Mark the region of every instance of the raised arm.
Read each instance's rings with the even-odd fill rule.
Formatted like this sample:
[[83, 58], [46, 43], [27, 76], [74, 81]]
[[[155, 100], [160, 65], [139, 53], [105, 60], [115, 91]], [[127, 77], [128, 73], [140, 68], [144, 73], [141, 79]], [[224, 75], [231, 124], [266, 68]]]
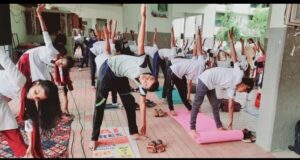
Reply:
[[36, 10], [37, 16], [39, 20], [42, 31], [45, 32], [47, 31], [47, 28], [44, 22], [42, 15], [41, 16], [42, 13], [45, 9], [45, 4], [38, 4], [38, 6]]
[[196, 45], [198, 45], [197, 48], [197, 55], [202, 55], [203, 52], [202, 47], [202, 35], [201, 30], [199, 27], [197, 30], [198, 41], [197, 39], [198, 44]]
[[265, 55], [265, 51], [263, 47], [261, 45], [260, 41], [258, 39], [257, 44], [259, 48], [262, 52], [263, 55]]
[[111, 38], [114, 42], [114, 40], [116, 36], [117, 22], [117, 20], [115, 20], [114, 23], [114, 31], [112, 33]]
[[215, 34], [213, 38], [213, 42], [212, 49], [216, 48], [215, 47], [215, 42], [216, 38]]
[[234, 63], [237, 62], [237, 56], [234, 44], [234, 36], [233, 27], [229, 30], [228, 35], [230, 47], [230, 52], [232, 60]]
[[109, 32], [107, 27], [105, 25], [103, 28], [105, 40], [105, 48], [104, 46], [105, 51], [107, 54], [111, 54], [111, 51], [109, 39]]
[[189, 42], [189, 39], [186, 39], [186, 43], [185, 44], [184, 49], [185, 51], [187, 47]]
[[138, 55], [143, 55], [144, 53], [144, 43], [145, 35], [146, 19], [146, 6], [147, 5], [143, 4], [141, 6], [141, 22], [139, 30], [138, 39]]
[[245, 52], [244, 47], [244, 41], [241, 37], [240, 39], [241, 47], [241, 55], [244, 55], [244, 50]]
[[153, 36], [152, 45], [157, 44], [156, 37], [157, 39], [157, 30], [156, 26], [154, 32]]
[[193, 57], [196, 57], [198, 52], [198, 48], [197, 50], [199, 41], [198, 38], [199, 40], [198, 31], [197, 29], [195, 36], [196, 34], [196, 40], [194, 42], [193, 55]]
[[108, 26], [109, 31], [108, 29], [109, 32], [109, 39], [111, 39], [112, 31], [112, 20], [110, 20]]
[[98, 40], [102, 39], [101, 38], [101, 32], [98, 27], [98, 24], [95, 24], [95, 33], [97, 37]]
[[174, 29], [172, 26], [171, 31], [171, 48], [176, 47], [176, 45], [174, 33]]
[[125, 32], [123, 34], [123, 39], [126, 40], [127, 40], [126, 36], [127, 32], [127, 28], [126, 26]]
[[219, 45], [218, 48], [219, 49], [222, 47], [223, 41], [224, 40], [222, 40]]
[[203, 47], [207, 38], [204, 38], [203, 43], [202, 41], [202, 45]]

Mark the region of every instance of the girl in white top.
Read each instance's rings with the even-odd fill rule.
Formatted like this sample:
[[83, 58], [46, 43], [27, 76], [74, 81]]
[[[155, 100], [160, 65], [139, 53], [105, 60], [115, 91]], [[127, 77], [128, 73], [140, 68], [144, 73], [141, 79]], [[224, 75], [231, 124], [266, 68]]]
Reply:
[[229, 98], [228, 102], [229, 114], [230, 121], [229, 122], [228, 128], [232, 130], [233, 116], [233, 99], [235, 91], [242, 92], [250, 92], [253, 87], [254, 83], [251, 79], [243, 78], [245, 68], [241, 69], [240, 65], [237, 60], [236, 53], [233, 42], [234, 41], [233, 37], [233, 28], [229, 31], [228, 35], [230, 42], [230, 48], [232, 61], [234, 62], [234, 68], [225, 68], [217, 67], [209, 69], [203, 72], [199, 77], [198, 83], [194, 100], [192, 110], [190, 124], [191, 134], [194, 138], [196, 135], [196, 121], [198, 112], [203, 100], [206, 94], [212, 107], [213, 113], [217, 128], [220, 130], [224, 130], [222, 123], [219, 116], [218, 101], [216, 97], [215, 88], [219, 87], [227, 89], [227, 91]]
[[15, 116], [13, 114], [8, 104], [10, 100], [20, 97], [20, 92], [26, 81], [25, 77], [16, 67], [14, 63], [10, 60], [9, 55], [5, 53], [4, 48], [0, 45], [0, 63], [4, 70], [0, 70], [0, 107], [0, 132], [12, 150], [15, 157], [22, 157], [26, 155], [27, 146], [24, 141], [20, 131], [19, 131]]

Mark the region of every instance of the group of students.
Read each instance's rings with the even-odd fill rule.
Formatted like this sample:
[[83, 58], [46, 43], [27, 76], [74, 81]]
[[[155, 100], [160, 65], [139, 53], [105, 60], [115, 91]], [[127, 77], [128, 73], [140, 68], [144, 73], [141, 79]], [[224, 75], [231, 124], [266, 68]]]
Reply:
[[[98, 140], [103, 119], [106, 102], [109, 92], [112, 91], [113, 103], [117, 103], [117, 92], [120, 97], [126, 112], [130, 135], [135, 139], [142, 139], [146, 137], [146, 98], [147, 92], [157, 91], [159, 87], [158, 78], [160, 67], [164, 77], [162, 97], [167, 100], [168, 106], [172, 115], [176, 117], [172, 97], [173, 87], [175, 85], [186, 108], [191, 112], [190, 127], [192, 136], [196, 135], [196, 124], [197, 114], [205, 96], [207, 96], [212, 107], [214, 118], [218, 129], [224, 130], [219, 114], [218, 103], [215, 88], [226, 88], [229, 99], [229, 112], [230, 120], [228, 128], [232, 130], [233, 120], [233, 99], [236, 92], [250, 92], [254, 85], [253, 77], [245, 76], [249, 70], [248, 64], [254, 60], [248, 62], [249, 56], [237, 56], [232, 28], [229, 32], [230, 55], [227, 53], [233, 63], [232, 66], [225, 66], [214, 59], [219, 56], [221, 44], [216, 48], [204, 49], [201, 30], [197, 28], [196, 38], [192, 44], [194, 49], [189, 50], [188, 41], [183, 44], [181, 48], [176, 46], [173, 27], [171, 31], [171, 37], [170, 48], [159, 49], [156, 41], [157, 33], [156, 27], [153, 36], [152, 46], [144, 46], [146, 27], [146, 4], [141, 4], [141, 22], [138, 34], [137, 44], [134, 40], [134, 32], [131, 31], [132, 40], [127, 39], [125, 34], [116, 33], [117, 21], [114, 22], [114, 30], [111, 29], [112, 21], [105, 25], [101, 32], [96, 25], [96, 30], [90, 30], [90, 38], [87, 44], [91, 70], [91, 85], [96, 88], [96, 94], [93, 119], [93, 127], [89, 149], [95, 149]], [[69, 75], [70, 68], [74, 65], [73, 59], [62, 55], [57, 47], [52, 44], [41, 14], [45, 10], [45, 5], [38, 5], [37, 14], [43, 33], [45, 45], [26, 51], [15, 66], [4, 51], [0, 51], [0, 64], [5, 68], [0, 80], [10, 84], [0, 87], [0, 130], [17, 157], [27, 156], [30, 154], [34, 157], [44, 157], [41, 145], [40, 133], [49, 132], [56, 124], [63, 114], [61, 110], [58, 92], [63, 89], [66, 101], [68, 90], [73, 90], [72, 82]], [[29, 140], [28, 147], [24, 142], [16, 121], [8, 106], [8, 101], [21, 95], [21, 107], [18, 119], [25, 122], [25, 130], [28, 134]], [[141, 126], [139, 130], [137, 125], [135, 99], [131, 94], [132, 90], [129, 80], [134, 82], [140, 95], [139, 103], [141, 118]], [[191, 98], [192, 82], [197, 82], [196, 92], [192, 105]], [[48, 66], [54, 66], [54, 79], [50, 74]], [[64, 107], [64, 113], [68, 114], [67, 103]]]

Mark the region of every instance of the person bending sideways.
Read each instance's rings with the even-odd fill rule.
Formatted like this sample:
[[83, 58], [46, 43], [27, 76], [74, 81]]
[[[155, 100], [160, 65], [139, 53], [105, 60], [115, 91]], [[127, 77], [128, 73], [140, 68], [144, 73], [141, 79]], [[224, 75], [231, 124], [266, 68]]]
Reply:
[[[141, 7], [141, 20], [140, 31], [138, 37], [138, 53], [140, 56], [138, 57], [126, 55], [119, 55], [108, 57], [101, 66], [97, 82], [96, 97], [93, 120], [93, 128], [91, 140], [89, 148], [94, 150], [99, 137], [101, 125], [103, 120], [104, 110], [106, 104], [106, 100], [108, 96], [108, 92], [111, 90], [116, 89], [120, 96], [126, 112], [130, 135], [136, 139], [141, 138], [146, 135], [146, 103], [145, 105], [147, 91], [155, 91], [159, 86], [158, 82], [152, 74], [145, 60], [146, 58], [144, 51], [145, 28], [146, 18], [146, 7], [144, 3]], [[129, 82], [129, 79], [133, 80], [139, 87], [140, 93], [140, 110], [142, 122], [142, 126], [140, 130], [141, 134], [139, 133], [136, 122], [135, 101], [134, 97], [130, 94], [131, 90]], [[105, 49], [108, 54], [110, 54], [110, 48], [109, 41], [108, 30], [109, 29], [105, 28]]]
[[224, 130], [222, 123], [220, 119], [218, 105], [218, 101], [216, 95], [215, 88], [218, 87], [227, 89], [227, 93], [229, 97], [228, 104], [230, 121], [228, 127], [230, 129], [232, 129], [233, 119], [233, 99], [235, 92], [247, 92], [249, 93], [252, 89], [254, 84], [253, 80], [247, 78], [243, 78], [244, 72], [248, 67], [248, 63], [244, 62], [237, 62], [235, 47], [234, 49], [233, 29], [231, 29], [228, 34], [229, 34], [231, 57], [234, 64], [234, 68], [225, 68], [217, 67], [209, 69], [205, 71], [199, 76], [195, 97], [193, 102], [190, 123], [190, 129], [191, 129], [190, 133], [192, 137], [196, 137], [196, 124], [197, 116], [199, 109], [203, 102], [205, 94], [207, 96], [209, 101], [212, 107], [213, 116], [217, 127], [220, 130]]

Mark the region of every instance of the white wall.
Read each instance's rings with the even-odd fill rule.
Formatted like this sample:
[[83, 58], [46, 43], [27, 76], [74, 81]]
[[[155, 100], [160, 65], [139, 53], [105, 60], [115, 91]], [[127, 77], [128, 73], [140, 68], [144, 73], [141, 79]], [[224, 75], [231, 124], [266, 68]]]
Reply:
[[270, 22], [270, 28], [277, 28], [286, 27], [288, 26], [284, 24], [284, 18], [286, 5], [284, 4], [271, 4], [272, 6], [272, 10]]
[[[170, 33], [171, 28], [172, 24], [172, 5], [168, 4], [168, 18], [157, 18], [152, 16], [151, 13], [151, 4], [146, 4], [147, 10], [146, 8], [147, 13], [146, 26], [146, 31], [151, 32], [153, 32], [155, 27], [157, 27], [158, 31], [158, 32], [169, 33]], [[124, 25], [123, 23], [124, 29], [124, 31], [127, 26], [128, 31], [133, 30], [136, 32], [134, 33], [138, 33], [138, 24], [140, 20], [140, 8], [141, 4], [124, 4], [123, 7], [123, 19]]]
[[27, 41], [26, 23], [25, 18], [25, 13], [24, 15], [25, 8], [20, 5], [16, 4], [10, 4], [10, 11], [11, 27], [12, 33], [17, 33], [19, 41], [19, 43], [23, 43]]
[[123, 10], [122, 6], [111, 5], [95, 4], [52, 4], [53, 6], [57, 6], [62, 9], [70, 11], [74, 13], [78, 14], [78, 16], [84, 18], [88, 18], [92, 19], [92, 26], [94, 27], [96, 23], [96, 18], [106, 19], [110, 20], [109, 19], [117, 20], [118, 21], [117, 30], [123, 32], [123, 21], [122, 10]]

